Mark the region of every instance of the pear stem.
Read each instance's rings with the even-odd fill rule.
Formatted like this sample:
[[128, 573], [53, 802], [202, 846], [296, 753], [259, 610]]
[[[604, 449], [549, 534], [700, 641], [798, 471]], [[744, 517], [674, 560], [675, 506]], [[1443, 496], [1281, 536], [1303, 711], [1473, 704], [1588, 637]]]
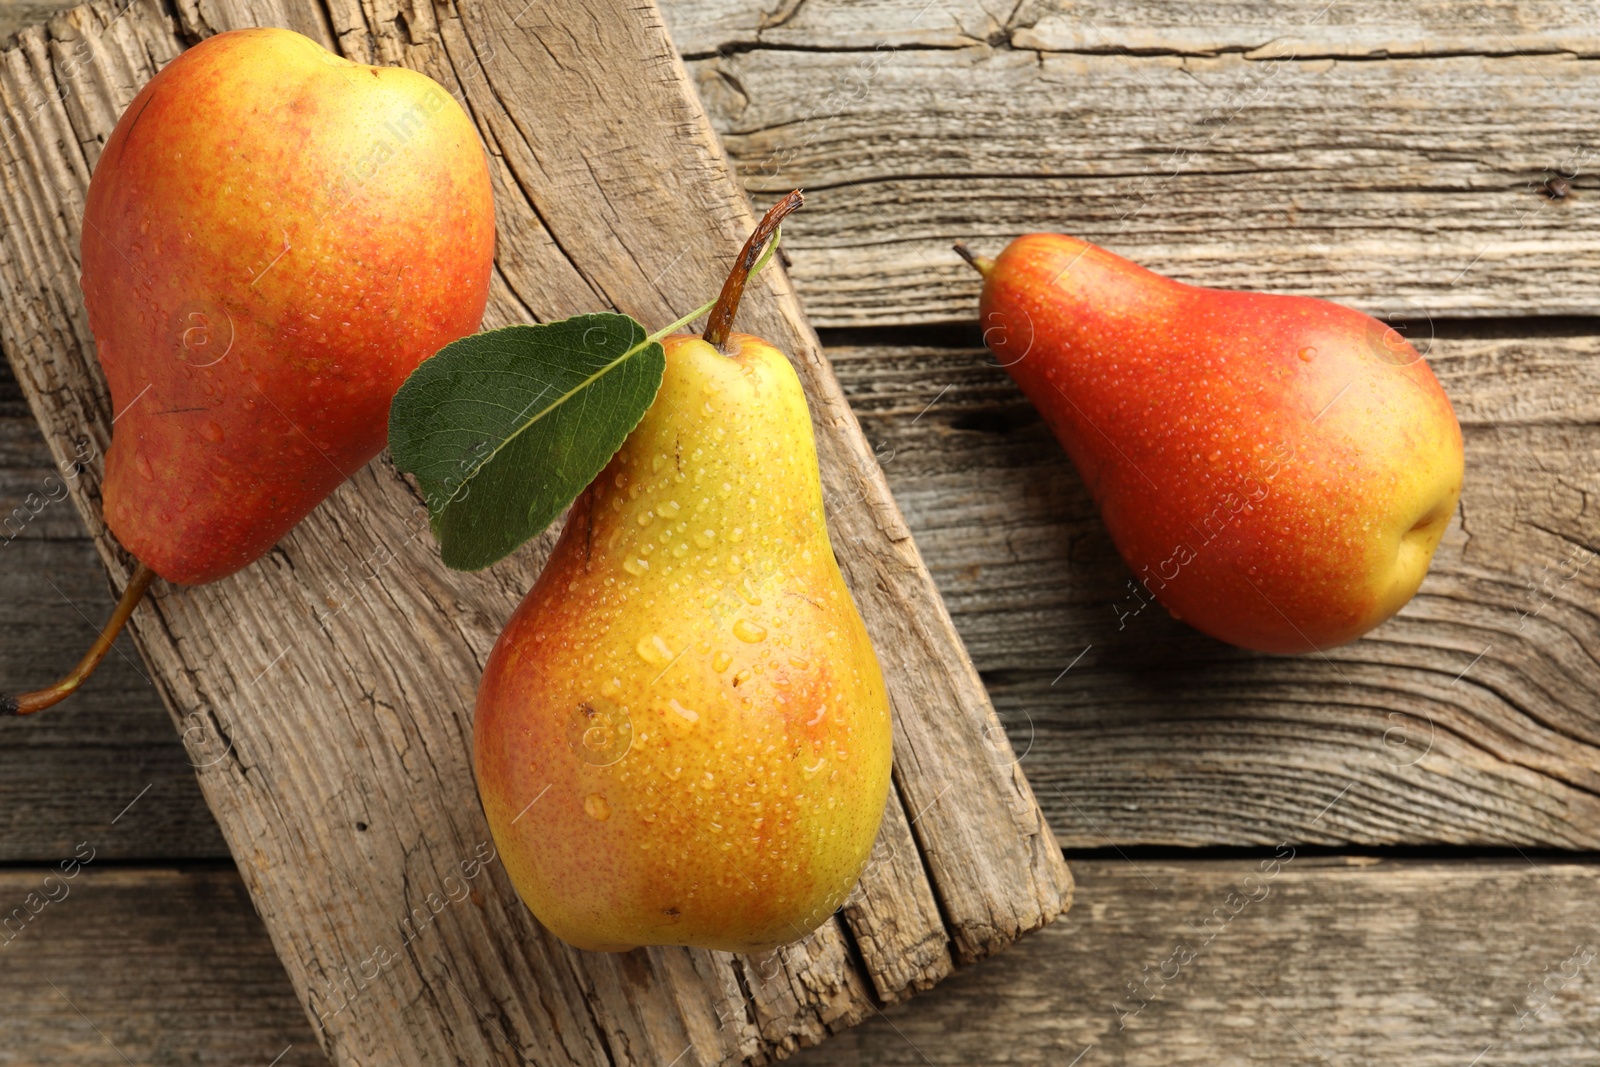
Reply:
[[953, 245], [954, 251], [983, 276], [987, 278], [994, 266], [994, 261], [986, 257], [976, 256], [962, 241], [956, 241]]
[[76, 691], [92, 674], [107, 654], [135, 608], [142, 599], [156, 575], [146, 564], [138, 563], [111, 617], [83, 658], [71, 672], [53, 685], [43, 689], [12, 696], [0, 693], [0, 715], [28, 715], [51, 707]]
[[804, 199], [800, 191], [795, 189], [766, 212], [748, 239], [726, 279], [720, 294], [709, 315], [703, 339], [725, 353], [724, 346], [741, 301], [746, 284], [763, 248], [776, 233], [784, 219], [802, 206]]

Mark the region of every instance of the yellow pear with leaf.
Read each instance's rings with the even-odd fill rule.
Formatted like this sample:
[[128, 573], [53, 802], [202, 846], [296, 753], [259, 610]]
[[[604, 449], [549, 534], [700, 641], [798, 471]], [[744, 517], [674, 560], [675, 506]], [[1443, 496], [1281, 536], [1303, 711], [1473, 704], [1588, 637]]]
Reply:
[[888, 794], [891, 758], [890, 714], [881, 670], [828, 540], [811, 418], [800, 382], [786, 355], [758, 338], [729, 330], [756, 256], [801, 199], [793, 193], [763, 218], [728, 279], [703, 336], [668, 336], [662, 385], [651, 407], [598, 478], [578, 497], [547, 566], [504, 630], [489, 659], [478, 693], [473, 745], [479, 789], [500, 856], [524, 900], [545, 926], [574, 946], [600, 951], [665, 944], [754, 953], [799, 939], [825, 921], [853, 889], [872, 849]]

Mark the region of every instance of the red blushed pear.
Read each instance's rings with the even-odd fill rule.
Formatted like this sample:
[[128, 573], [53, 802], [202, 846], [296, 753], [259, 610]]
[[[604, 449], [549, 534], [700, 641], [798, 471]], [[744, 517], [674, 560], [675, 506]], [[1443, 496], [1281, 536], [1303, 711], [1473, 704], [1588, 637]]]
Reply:
[[477, 329], [485, 307], [494, 246], [493, 202], [485, 156], [471, 120], [439, 84], [409, 69], [365, 66], [339, 58], [301, 35], [278, 29], [245, 29], [213, 36], [171, 61], [132, 101], [99, 156], [88, 191], [82, 236], [82, 288], [115, 416], [103, 487], [104, 513], [112, 533], [140, 563], [109, 627], [74, 673], [55, 686], [8, 701], [8, 710], [25, 715], [69, 694], [90, 673], [154, 576], [189, 585], [216, 581], [252, 563], [385, 444], [391, 398], [411, 370], [446, 344]]
[[1300, 653], [1350, 642], [1390, 617], [1416, 593], [1458, 501], [1463, 473], [1463, 439], [1451, 405], [1425, 361], [1395, 330], [1360, 312], [1317, 299], [1197, 288], [1173, 281], [1071, 236], [1037, 234], [1017, 238], [993, 262], [960, 250], [984, 276], [980, 313], [987, 343], [1041, 414], [1081, 473], [1144, 599], [1154, 596], [1174, 615], [1213, 637], [1247, 648], [1276, 653]]
[[763, 340], [728, 330], [750, 265], [784, 213], [800, 205], [792, 193], [758, 227], [700, 337], [667, 337], [663, 380], [652, 406], [599, 477], [578, 497], [548, 564], [496, 643], [480, 685], [473, 731], [478, 787], [498, 853], [525, 902], [544, 926], [575, 946], [596, 951], [671, 944], [751, 953], [803, 938], [830, 916], [856, 884], [875, 840], [889, 789], [891, 734], [888, 702], [879, 665], [828, 541], [811, 420], [801, 384], [787, 357]]

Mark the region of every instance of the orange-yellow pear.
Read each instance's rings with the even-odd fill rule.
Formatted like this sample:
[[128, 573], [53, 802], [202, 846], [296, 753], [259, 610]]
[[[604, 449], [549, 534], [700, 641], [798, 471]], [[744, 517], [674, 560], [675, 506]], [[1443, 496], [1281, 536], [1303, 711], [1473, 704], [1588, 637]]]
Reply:
[[81, 286], [99, 360], [109, 388], [113, 427], [101, 489], [105, 522], [137, 563], [110, 622], [74, 671], [50, 687], [0, 698], [0, 715], [36, 713], [66, 698], [91, 674], [155, 577], [196, 585], [230, 576], [259, 558], [385, 445], [390, 402], [407, 375], [442, 346], [476, 330], [486, 306], [495, 246], [493, 198], [486, 156], [473, 122], [442, 86], [415, 70], [354, 64], [289, 30], [261, 27], [223, 32], [194, 45], [158, 72], [132, 100], [99, 154], [86, 196], [81, 237]]
[[125, 549], [168, 581], [197, 585], [226, 577], [263, 555], [346, 478], [383, 449], [391, 400], [407, 375], [442, 346], [477, 329], [485, 308], [494, 253], [494, 216], [488, 164], [472, 120], [440, 85], [416, 71], [352, 63], [287, 29], [253, 28], [218, 34], [186, 51], [152, 79], [129, 106], [100, 155], [87, 195], [82, 250], [83, 293], [116, 416], [103, 487], [105, 520]]
[[890, 714], [879, 665], [828, 542], [811, 421], [801, 386], [786, 356], [758, 338], [731, 333], [720, 350], [697, 336], [668, 337], [663, 384], [653, 405], [612, 461], [576, 502], [549, 563], [497, 642], [479, 689], [473, 741], [480, 792], [500, 855], [523, 898], [541, 922], [574, 946], [601, 951], [668, 943], [751, 953], [796, 940], [823, 922], [851, 892], [872, 847], [887, 797], [891, 750]]
[[1423, 358], [1395, 330], [1354, 309], [1311, 298], [1197, 288], [1163, 277], [1083, 241], [1058, 234], [1018, 237], [993, 261], [973, 259], [985, 278], [980, 307], [986, 340], [1070, 454], [1146, 600], [1152, 596], [1194, 627], [1238, 646], [1275, 653], [1304, 653], [1349, 642], [1390, 617], [1414, 595], [1457, 504], [1463, 477], [1463, 439], [1449, 400]]

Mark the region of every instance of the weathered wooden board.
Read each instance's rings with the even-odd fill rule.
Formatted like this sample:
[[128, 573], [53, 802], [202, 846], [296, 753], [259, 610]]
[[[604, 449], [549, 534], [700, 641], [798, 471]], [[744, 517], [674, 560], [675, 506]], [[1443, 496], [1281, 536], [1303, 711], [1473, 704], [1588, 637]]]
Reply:
[[1329, 4], [1322, 0], [1218, 0], [1204, 4], [1177, 4], [1154, 0], [812, 0], [754, 4], [739, 0], [669, 0], [661, 5], [674, 38], [686, 57], [764, 47], [830, 49], [877, 47], [958, 48], [982, 44], [1067, 51], [1176, 54], [1212, 56], [1227, 52], [1279, 52], [1379, 59], [1422, 55], [1495, 54], [1600, 55], [1600, 29], [1592, 3], [1565, 3], [1560, 0], [1492, 0], [1467, 6], [1438, 1], [1366, 0], [1358, 4]]
[[[813, 208], [791, 227], [793, 274], [813, 321], [822, 326], [972, 319], [978, 280], [948, 249], [955, 237], [989, 253], [1020, 232], [1063, 229], [1193, 283], [1330, 296], [1388, 316], [1594, 314], [1600, 311], [1600, 266], [1589, 238], [1600, 218], [1593, 174], [1600, 146], [1590, 132], [1600, 125], [1600, 26], [1594, 4], [1161, 4], [1128, 0], [1052, 5], [898, 0], [894, 3], [785, 5], [769, 16], [735, 15], [733, 3], [683, 3], [673, 10], [693, 35], [691, 72], [747, 188], [760, 199], [796, 185], [807, 188]], [[1577, 175], [1578, 195], [1553, 204], [1536, 186], [1557, 171]]]
[[[1008, 378], [973, 347], [838, 345], [827, 352], [1004, 720], [1058, 838], [1075, 847], [1133, 844], [1390, 843], [1600, 848], [1600, 822], [1593, 798], [1600, 677], [1592, 657], [1600, 527], [1584, 509], [1600, 460], [1600, 337], [1549, 335], [1504, 339], [1437, 339], [1423, 342], [1465, 425], [1470, 467], [1460, 514], [1418, 599], [1395, 621], [1327, 659], [1251, 656], [1210, 641], [1128, 598], [1127, 575], [1071, 465]], [[60, 797], [46, 840], [65, 840], [87, 803]], [[54, 654], [22, 616], [14, 618], [19, 660]], [[72, 727], [62, 727], [51, 766], [68, 774]], [[31, 572], [0, 575], [0, 588], [29, 590], [37, 580]], [[69, 580], [83, 587], [98, 581], [81, 559]], [[18, 793], [13, 810], [27, 812], [30, 793]]]
[[1587, 1067], [1595, 1062], [1600, 1022], [1600, 986], [1595, 973], [1600, 944], [1592, 903], [1600, 889], [1600, 872], [1593, 864], [1510, 861], [1416, 862], [1298, 856], [1262, 872], [1274, 853], [1238, 862], [1075, 861], [1079, 898], [1068, 918], [977, 972], [956, 977], [930, 996], [796, 1058], [796, 1067], [932, 1067], [1000, 1063], [1095, 1067], [1328, 1067], [1379, 1063], [1423, 1067]]
[[[763, 961], [681, 950], [598, 957], [572, 951], [536, 927], [493, 860], [467, 763], [472, 688], [500, 623], [530, 583], [550, 539], [479, 577], [445, 572], [415, 519], [416, 497], [384, 462], [360, 472], [263, 562], [203, 589], [162, 589], [134, 620], [150, 674], [180, 724], [204, 791], [323, 1045], [339, 1062], [757, 1062], [820, 1038], [923, 986], [1049, 921], [1065, 905], [1071, 881], [885, 484], [784, 278], [764, 275], [744, 323], [792, 352], [812, 400], [837, 552], [882, 656], [896, 714], [896, 785], [881, 851], [841, 917], [804, 944]], [[490, 325], [611, 306], [659, 323], [711, 292], [751, 220], [652, 8], [596, 2], [586, 11], [495, 4], [366, 12], [352, 5], [264, 1], [162, 11], [154, 6], [77, 8], [0, 54], [0, 98], [14, 120], [0, 154], [0, 288], [7, 301], [0, 336], [57, 462], [85, 438], [103, 453], [110, 415], [77, 294], [75, 256], [81, 197], [100, 145], [132, 92], [185, 42], [237, 24], [284, 24], [338, 45], [353, 58], [418, 66], [465, 99], [490, 147], [501, 233]], [[90, 463], [73, 494], [112, 572], [127, 573], [97, 514], [98, 467]]]
[[49, 16], [67, 6], [57, 0], [11, 0], [0, 7], [0, 37], [5, 37], [27, 26], [45, 21]]
[[1441, 0], [1365, 0], [1358, 4], [1331, 4], [1321, 0], [1229, 0], [1201, 5], [1166, 4], [1156, 0], [1024, 0], [1010, 17], [1007, 29], [1015, 47], [1060, 50], [1099, 50], [1136, 53], [1161, 51], [1210, 56], [1229, 51], [1274, 55], [1289, 54], [1374, 59], [1465, 54], [1600, 56], [1600, 29], [1592, 3], [1567, 4], [1557, 0], [1499, 0], [1463, 5]]
[[[127, 804], [138, 801], [100, 840], [101, 854], [112, 859], [173, 858], [226, 855], [226, 848], [196, 784], [194, 763], [164, 714], [153, 714], [161, 703], [131, 638], [124, 636], [102, 669], [104, 675], [87, 695], [30, 731], [20, 719], [0, 719], [0, 862], [45, 861], [69, 854], [72, 846], [89, 828], [104, 829]], [[0, 594], [7, 603], [0, 624], [0, 677], [55, 677], [69, 669], [110, 611], [104, 568], [88, 541], [19, 540], [0, 548]]]
[[240, 878], [232, 868], [168, 869], [102, 867], [101, 834], [90, 831], [61, 855], [93, 857], [87, 865], [0, 870], [0, 963], [0, 1065], [8, 1067], [124, 1067], [130, 1064], [247, 1067], [323, 1067], [327, 1064]]
[[[1316, 0], [1185, 5], [1126, 0], [1085, 3], [913, 0], [756, 5], [737, 0], [669, 0], [663, 7], [711, 117], [751, 194], [765, 201], [799, 184], [811, 192], [810, 208], [789, 226], [793, 275], [813, 321], [824, 326], [949, 321], [973, 316], [977, 280], [948, 250], [956, 237], [993, 250], [1018, 233], [1050, 228], [1075, 233], [1190, 282], [1334, 296], [1385, 316], [1600, 314], [1600, 265], [1584, 236], [1600, 222], [1600, 199], [1588, 194], [1600, 144], [1586, 133], [1599, 119], [1600, 14], [1590, 2], [1328, 5]], [[1552, 204], [1537, 187], [1557, 172], [1577, 176], [1578, 196]]]
[[829, 352], [1061, 841], [1071, 848], [1115, 844], [1462, 843], [1593, 849], [1600, 845], [1600, 670], [1592, 652], [1600, 643], [1600, 519], [1588, 504], [1600, 483], [1600, 337], [1550, 335], [1517, 339], [1419, 339], [1464, 423], [1468, 468], [1459, 512], [1416, 599], [1396, 618], [1355, 644], [1310, 657], [1263, 657], [1215, 643], [1130, 595], [1129, 577], [1072, 466], [1021, 395], [981, 349], [834, 347]]
[[668, 0], [660, 5], [674, 40], [685, 58], [692, 59], [765, 47], [847, 50], [882, 48], [958, 48], [986, 42], [1005, 31], [1019, 7], [1015, 0], [847, 0], [783, 0], [777, 3], [750, 3], [739, 0]]
[[[1365, 0], [1360, 4], [1327, 4], [1317, 0], [1225, 0], [1204, 4], [1174, 4], [1156, 0], [933, 0], [665, 0], [659, 6], [680, 53], [692, 59], [765, 47], [798, 49], [945, 48], [1011, 44], [1021, 49], [1210, 56], [1231, 52], [1310, 55], [1378, 59], [1431, 55], [1600, 55], [1600, 33], [1591, 4], [1544, 0], [1492, 0], [1466, 7], [1445, 2], [1413, 3], [1406, 0]], [[73, 5], [59, 0], [8, 0], [0, 6], [0, 32], [9, 33]]]
[[[1122, 1067], [1211, 1067], [1241, 1064], [1305, 1067], [1383, 1063], [1423, 1067], [1507, 1067], [1589, 1067], [1600, 1026], [1600, 982], [1574, 949], [1600, 950], [1591, 904], [1600, 890], [1600, 871], [1590, 862], [1477, 858], [1462, 862], [1385, 861], [1283, 853], [1272, 878], [1271, 849], [1257, 857], [1225, 861], [1077, 860], [1078, 900], [1069, 916], [998, 958], [795, 1058], [796, 1067], [961, 1067], [1005, 1063]], [[0, 1065], [24, 1067], [123, 1067], [132, 1064], [201, 1064], [304, 1067], [324, 1062], [236, 876], [230, 872], [96, 871], [92, 865], [0, 955]], [[0, 907], [13, 907], [39, 888], [44, 870], [0, 872]]]
[[[137, 795], [143, 796], [100, 844], [102, 855], [113, 858], [226, 856], [225, 846], [195, 782], [193, 767], [164, 714], [131, 638], [125, 635], [81, 699], [59, 709], [64, 713], [32, 724], [0, 719], [0, 862], [47, 861], [68, 854], [87, 827], [101, 828]], [[67, 481], [53, 469], [51, 457], [8, 369], [0, 363], [0, 678], [56, 677], [68, 670], [110, 611], [104, 570], [73, 506], [65, 497]]]
[[[1585, 185], [1563, 205], [1538, 200], [1529, 183], [1567, 162], [1591, 167], [1593, 4], [1076, 3], [1063, 12], [1007, 2], [666, 0], [666, 16], [722, 132], [743, 71], [770, 101], [763, 61], [786, 49], [795, 80], [780, 96], [801, 127], [761, 132], [825, 176], [835, 153], [873, 198], [818, 186], [790, 235], [797, 285], [817, 319], [843, 323], [972, 318], [971, 280], [944, 258], [947, 238], [982, 215], [1022, 228], [1102, 226], [1099, 239], [1156, 266], [1207, 284], [1296, 284], [1359, 303], [1451, 255], [1481, 227], [1490, 251], [1455, 284], [1470, 307], [1422, 302], [1449, 331], [1448, 315], [1592, 311], [1590, 250], [1571, 246], [1592, 224]], [[1125, 576], [1070, 467], [1005, 377], [959, 345], [843, 345], [828, 352], [1056, 829], [1074, 847], [1137, 843], [1436, 842], [1593, 847], [1593, 567], [1564, 578], [1600, 547], [1586, 503], [1596, 464], [1595, 339], [1548, 336], [1532, 321], [1509, 340], [1440, 342], [1431, 354], [1467, 425], [1470, 472], [1462, 516], [1422, 597], [1400, 621], [1333, 659], [1337, 665], [1266, 660], [1225, 651], [1148, 608], [1119, 629], [1112, 607]], [[997, 960], [800, 1057], [810, 1064], [1157, 1063], [1588, 1064], [1600, 1013], [1589, 966], [1531, 1019], [1526, 993], [1596, 935], [1578, 903], [1594, 899], [1593, 866], [1547, 862], [1397, 863], [1298, 857], [1157, 1000], [1116, 1030], [1115, 998], [1168, 958], [1187, 921], [1201, 925], [1256, 864], [1119, 858], [1080, 861], [1077, 911]], [[79, 928], [70, 901], [44, 915], [29, 967], [0, 967], [0, 1063], [124, 1063], [37, 975], [49, 974], [135, 1062], [270, 1063], [279, 1019], [290, 1062], [320, 1063], [269, 952], [238, 923], [245, 900], [163, 882], [103, 900], [98, 920]], [[106, 695], [56, 713], [77, 718], [39, 748], [0, 722], [0, 785], [2, 858], [51, 858], [113, 815], [124, 792], [116, 747], [127, 742], [174, 767], [114, 828], [131, 857], [149, 840], [205, 847], [177, 793], [190, 759], [123, 703], [149, 693], [130, 665], [111, 665]], [[939, 50], [992, 62], [1030, 48], [1057, 107], [1047, 131], [1066, 163], [1033, 149], [1016, 157], [1059, 178], [990, 166], [970, 146], [996, 113], [995, 78], [962, 83], [935, 62], [885, 100], [857, 101], [862, 72]], [[1394, 93], [1395, 111], [1353, 114], [1347, 89], [1293, 110], [1278, 135], [1314, 172], [1255, 170], [1214, 174], [1209, 155], [1186, 161], [1180, 183], [1165, 178], [1259, 82], [1272, 94], [1291, 72], [1250, 75], [1292, 52], [1307, 76], [1333, 70]], [[1132, 134], [1110, 144], [1136, 171], [1106, 174], [1092, 142], [1059, 117], [1101, 65], [1061, 79], [1062, 64], [1085, 58], [1141, 66], [1123, 92], [1153, 79], [1170, 128], [1199, 136], [1131, 151]], [[45, 541], [28, 560], [99, 618], [105, 595], [71, 520], [46, 511], [27, 535]], [[1428, 124], [1461, 120], [1429, 106], [1431, 79], [1477, 78], [1482, 96], [1463, 147], [1399, 121], [1402, 102]], [[37, 661], [57, 640], [32, 613], [0, 615], [0, 664]], [[1266, 95], [1220, 125], [1218, 158], [1231, 165], [1269, 138]], [[31, 467], [0, 462], [1, 513], [45, 475], [35, 451]], [[0, 557], [0, 595], [34, 603], [54, 592]], [[890, 163], [877, 175], [844, 152], [842, 122]], [[964, 287], [929, 302], [923, 254]], [[854, 260], [842, 283], [820, 253], [844, 240]], [[875, 261], [901, 272], [895, 285], [865, 283]], [[1542, 73], [1566, 100], [1519, 92]], [[228, 952], [194, 941], [195, 926], [230, 937]], [[884, 183], [924, 147], [913, 182]], [[79, 765], [69, 744], [105, 724]], [[1411, 303], [1377, 301], [1376, 310], [1415, 314]], [[160, 814], [149, 837], [135, 819]]]

